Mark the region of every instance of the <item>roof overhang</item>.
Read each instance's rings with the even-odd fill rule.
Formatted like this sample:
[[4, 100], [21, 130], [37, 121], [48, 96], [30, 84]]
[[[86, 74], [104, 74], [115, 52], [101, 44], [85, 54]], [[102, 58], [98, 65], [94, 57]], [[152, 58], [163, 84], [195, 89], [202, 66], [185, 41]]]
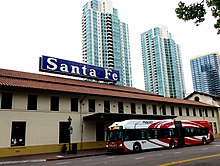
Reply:
[[83, 117], [83, 120], [86, 121], [121, 121], [131, 119], [153, 119], [157, 120], [168, 119], [173, 119], [177, 117], [178, 116], [166, 115], [152, 115], [136, 114], [128, 114], [112, 113], [94, 113], [94, 114], [86, 116]]

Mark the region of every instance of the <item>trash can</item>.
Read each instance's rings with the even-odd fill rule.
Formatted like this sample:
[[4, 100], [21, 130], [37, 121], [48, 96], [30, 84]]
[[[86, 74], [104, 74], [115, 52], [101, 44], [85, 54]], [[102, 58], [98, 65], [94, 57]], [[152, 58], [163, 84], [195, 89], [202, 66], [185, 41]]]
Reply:
[[72, 143], [72, 154], [77, 154], [77, 143]]

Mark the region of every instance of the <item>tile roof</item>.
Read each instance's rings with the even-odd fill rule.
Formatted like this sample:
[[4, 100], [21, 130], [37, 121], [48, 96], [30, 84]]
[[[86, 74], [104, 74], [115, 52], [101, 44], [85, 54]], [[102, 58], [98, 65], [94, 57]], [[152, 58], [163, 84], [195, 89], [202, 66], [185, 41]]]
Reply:
[[149, 92], [135, 88], [122, 86], [111, 85], [80, 80], [45, 75], [25, 72], [17, 71], [12, 70], [0, 69], [0, 87], [10, 87], [23, 88], [34, 89], [64, 92], [75, 93], [93, 95], [105, 96], [123, 98], [152, 101], [164, 103], [184, 104], [189, 105], [213, 107], [213, 106], [206, 104], [194, 101], [189, 100], [177, 99], [165, 97]]
[[220, 96], [206, 93], [204, 92], [194, 91], [194, 92], [185, 97], [184, 99], [189, 99], [191, 97], [195, 94], [207, 96], [212, 97], [214, 99], [220, 99]]

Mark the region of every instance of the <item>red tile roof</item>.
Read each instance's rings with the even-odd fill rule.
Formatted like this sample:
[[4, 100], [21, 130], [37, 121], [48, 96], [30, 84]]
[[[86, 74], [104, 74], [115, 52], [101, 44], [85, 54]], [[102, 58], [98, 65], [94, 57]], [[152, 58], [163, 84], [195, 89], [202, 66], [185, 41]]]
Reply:
[[189, 105], [213, 107], [213, 106], [198, 102], [189, 100], [177, 99], [165, 97], [149, 92], [135, 88], [131, 87], [120, 86], [112, 85], [105, 84], [78, 80], [67, 78], [57, 77], [39, 74], [30, 73], [10, 70], [0, 69], [0, 87], [12, 87], [21, 88], [36, 89], [52, 91], [56, 91], [74, 93], [105, 96], [122, 98], [142, 100], [152, 101], [164, 103], [184, 104]]
[[204, 92], [194, 91], [194, 92], [185, 97], [184, 99], [186, 99], [186, 100], [193, 96], [194, 94], [197, 95], [195, 94], [200, 95], [202, 95], [210, 97], [214, 99], [214, 100], [217, 99], [219, 100], [220, 98], [220, 96], [215, 95], [206, 93]]

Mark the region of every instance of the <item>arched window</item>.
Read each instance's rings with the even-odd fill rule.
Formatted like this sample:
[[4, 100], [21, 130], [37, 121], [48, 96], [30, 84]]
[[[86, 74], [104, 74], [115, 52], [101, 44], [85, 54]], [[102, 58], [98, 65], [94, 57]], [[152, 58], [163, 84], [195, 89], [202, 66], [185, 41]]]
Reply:
[[199, 102], [200, 100], [200, 99], [197, 95], [194, 99], [194, 100]]

